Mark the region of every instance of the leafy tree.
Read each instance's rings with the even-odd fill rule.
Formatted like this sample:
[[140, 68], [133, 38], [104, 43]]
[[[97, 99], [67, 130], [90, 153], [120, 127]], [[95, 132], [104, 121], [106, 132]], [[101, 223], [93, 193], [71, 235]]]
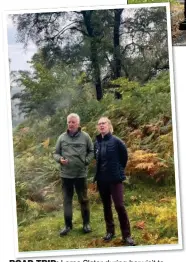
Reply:
[[56, 113], [57, 108], [69, 107], [74, 99], [80, 95], [81, 95], [82, 89], [78, 84], [75, 76], [77, 72], [75, 68], [71, 68], [63, 65], [63, 64], [56, 66], [51, 69], [47, 68], [42, 61], [42, 56], [41, 58], [38, 53], [31, 62], [33, 72], [19, 72], [19, 77], [17, 80], [17, 85], [21, 88], [20, 92], [13, 95], [12, 99], [20, 99], [19, 108], [27, 117], [30, 113], [34, 113], [40, 116], [52, 115]]
[[169, 69], [168, 46], [167, 29], [166, 8], [141, 8], [137, 9], [133, 17], [128, 17], [125, 21], [125, 25], [123, 35], [124, 37], [123, 42], [128, 37], [127, 42], [129, 43], [121, 45], [123, 47], [121, 52], [123, 57], [122, 67], [127, 78], [131, 80], [136, 80], [144, 83], [148, 81], [160, 71]]
[[[18, 30], [18, 41], [23, 42], [26, 46], [29, 40], [33, 41], [40, 47], [40, 54], [43, 58], [42, 62], [46, 68], [50, 69], [61, 63], [61, 61], [69, 67], [78, 67], [80, 72], [85, 72], [86, 76], [86, 82], [93, 82], [95, 87], [97, 100], [102, 99], [104, 88], [114, 87], [109, 81], [122, 76], [126, 77], [130, 80], [138, 81], [143, 84], [149, 80], [160, 71], [169, 69], [167, 35], [166, 9], [162, 7], [157, 8], [149, 8], [133, 9], [123, 12], [123, 9], [103, 10], [90, 10], [73, 12], [49, 13], [42, 13], [14, 15], [13, 18]], [[34, 59], [37, 60], [37, 53]]]
[[13, 18], [16, 22], [19, 35], [18, 40], [26, 45], [30, 39], [36, 43], [39, 47], [45, 47], [45, 54], [47, 49], [51, 51], [50, 55], [56, 54], [60, 54], [60, 50], [59, 46], [65, 46], [67, 51], [71, 41], [71, 37], [73, 37], [73, 46], [75, 43], [76, 47], [83, 39], [89, 39], [89, 47], [90, 51], [89, 56], [92, 68], [92, 75], [95, 85], [97, 93], [97, 98], [99, 101], [102, 97], [102, 90], [101, 83], [100, 68], [98, 58], [98, 43], [103, 32], [93, 24], [97, 23], [98, 24], [96, 11], [91, 10], [89, 11], [72, 12], [66, 13], [67, 12], [55, 13], [41, 13], [31, 14], [15, 15]]

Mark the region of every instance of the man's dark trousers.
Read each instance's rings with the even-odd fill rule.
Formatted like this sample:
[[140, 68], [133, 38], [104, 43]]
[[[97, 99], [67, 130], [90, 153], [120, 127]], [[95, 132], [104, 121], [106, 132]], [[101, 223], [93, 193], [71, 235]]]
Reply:
[[73, 179], [67, 178], [62, 178], [62, 189], [64, 201], [63, 200], [64, 210], [64, 215], [65, 225], [68, 227], [72, 228], [72, 220], [73, 216], [72, 209], [72, 202], [75, 188], [81, 208], [81, 212], [83, 223], [83, 225], [89, 224], [90, 220], [90, 214], [89, 203], [87, 193], [87, 180], [84, 176], [83, 178], [71, 178]]

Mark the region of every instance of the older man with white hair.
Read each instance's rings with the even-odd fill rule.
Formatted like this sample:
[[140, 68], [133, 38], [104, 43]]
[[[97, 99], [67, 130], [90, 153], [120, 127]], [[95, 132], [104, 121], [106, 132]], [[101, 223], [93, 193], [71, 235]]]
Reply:
[[62, 188], [64, 200], [64, 216], [65, 226], [60, 233], [60, 237], [61, 236], [67, 235], [72, 228], [73, 227], [72, 220], [73, 215], [72, 210], [72, 202], [75, 188], [81, 208], [81, 212], [83, 223], [83, 230], [85, 234], [91, 232], [90, 221], [90, 214], [89, 203], [87, 193], [87, 168], [90, 162], [93, 158], [93, 144], [91, 139], [89, 135], [85, 132], [81, 130], [80, 123], [80, 116], [74, 113], [69, 114], [67, 117], [67, 131], [61, 134], [58, 139], [56, 145], [56, 149], [54, 154], [54, 158], [61, 166], [61, 172]]

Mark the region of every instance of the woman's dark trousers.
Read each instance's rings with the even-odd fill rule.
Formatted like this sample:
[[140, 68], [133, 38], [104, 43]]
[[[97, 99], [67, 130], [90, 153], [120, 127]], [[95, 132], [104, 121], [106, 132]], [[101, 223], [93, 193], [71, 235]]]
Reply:
[[103, 181], [98, 181], [97, 184], [100, 196], [102, 200], [104, 212], [104, 218], [106, 223], [106, 227], [107, 233], [111, 233], [115, 234], [115, 227], [113, 218], [112, 207], [112, 200], [113, 200], [120, 224], [120, 227], [123, 239], [131, 235], [130, 229], [130, 225], [126, 209], [125, 209], [123, 197], [123, 185], [122, 183], [118, 183], [114, 184]]

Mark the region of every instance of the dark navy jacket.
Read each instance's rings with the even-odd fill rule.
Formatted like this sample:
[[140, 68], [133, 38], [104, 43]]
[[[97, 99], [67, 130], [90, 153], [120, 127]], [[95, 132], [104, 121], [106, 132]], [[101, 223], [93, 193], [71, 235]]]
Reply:
[[114, 137], [111, 133], [107, 133], [104, 137], [103, 139], [101, 135], [96, 136], [96, 141], [94, 147], [94, 152], [96, 160], [96, 174], [94, 178], [94, 181], [120, 182], [126, 179], [125, 178], [124, 170], [126, 166], [128, 158], [128, 155], [126, 147], [122, 140], [115, 136]]

